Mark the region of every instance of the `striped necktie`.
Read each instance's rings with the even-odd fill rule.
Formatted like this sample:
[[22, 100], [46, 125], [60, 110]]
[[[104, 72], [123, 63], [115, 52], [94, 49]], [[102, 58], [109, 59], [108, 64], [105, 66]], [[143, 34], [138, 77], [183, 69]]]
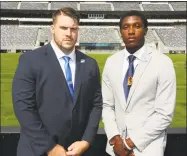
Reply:
[[69, 64], [70, 58], [69, 56], [64, 56], [63, 58], [65, 61], [65, 63], [64, 68], [65, 66], [66, 79], [70, 93], [72, 97], [73, 100], [74, 98], [74, 92], [72, 80], [72, 76], [71, 69]]
[[130, 55], [128, 56], [129, 62], [129, 66], [123, 83], [124, 90], [126, 101], [127, 101], [128, 96], [130, 88], [132, 85], [132, 80], [134, 72], [134, 65], [133, 64], [136, 57], [134, 55]]

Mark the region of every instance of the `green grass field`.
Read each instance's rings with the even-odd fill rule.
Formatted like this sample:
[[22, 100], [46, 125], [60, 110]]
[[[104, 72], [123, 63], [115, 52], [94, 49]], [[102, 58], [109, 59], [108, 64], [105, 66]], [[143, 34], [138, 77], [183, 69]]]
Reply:
[[[13, 111], [11, 92], [12, 79], [17, 65], [20, 54], [15, 54], [8, 53], [4, 54], [0, 54], [1, 60], [1, 77], [0, 81], [1, 85], [1, 99], [0, 103], [1, 109], [1, 126], [17, 126], [19, 125]], [[175, 112], [174, 119], [171, 125], [171, 127], [186, 127], [186, 66], [185, 68], [186, 55], [180, 54], [175, 54], [171, 55], [171, 53], [169, 56], [173, 61], [175, 67], [177, 78], [177, 102]], [[105, 62], [109, 54], [88, 54], [92, 57], [96, 59], [99, 65], [100, 71], [102, 73]], [[100, 123], [100, 127], [104, 127], [101, 121]]]

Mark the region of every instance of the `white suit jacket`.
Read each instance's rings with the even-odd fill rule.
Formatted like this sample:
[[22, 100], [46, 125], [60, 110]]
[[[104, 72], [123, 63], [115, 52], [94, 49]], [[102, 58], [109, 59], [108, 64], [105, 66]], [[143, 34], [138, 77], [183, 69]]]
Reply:
[[[133, 83], [131, 87], [127, 101], [126, 101], [123, 88], [123, 79], [122, 75], [124, 56], [124, 50], [116, 53], [107, 59], [103, 72], [102, 81], [103, 109], [102, 113], [102, 117], [104, 124], [104, 128], [108, 139], [109, 140], [116, 135], [121, 135], [122, 138], [130, 137], [134, 143], [136, 147], [134, 150], [135, 156], [163, 156], [165, 148], [166, 142], [166, 135], [165, 131], [171, 122], [173, 117], [176, 99], [176, 78], [174, 69], [173, 64], [169, 57], [159, 52], [155, 49], [147, 45], [145, 47], [145, 51], [143, 55], [143, 60], [139, 62], [134, 74], [133, 79]], [[107, 141], [107, 146], [106, 150], [110, 155], [114, 155], [112, 148]]]

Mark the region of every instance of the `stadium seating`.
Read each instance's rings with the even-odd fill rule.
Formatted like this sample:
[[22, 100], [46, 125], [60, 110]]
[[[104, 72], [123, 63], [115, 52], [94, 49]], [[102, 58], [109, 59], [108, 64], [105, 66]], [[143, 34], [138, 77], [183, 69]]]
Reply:
[[120, 43], [120, 39], [119, 34], [117, 30], [117, 29], [112, 28], [108, 27], [109, 28], [99, 27], [83, 27], [85, 28], [80, 28], [80, 38], [79, 42], [82, 43]]
[[186, 47], [186, 26], [177, 26], [173, 28], [167, 28], [155, 29], [158, 35], [161, 39], [165, 45], [165, 46], [170, 47]]
[[20, 9], [33, 10], [48, 10], [48, 2], [21, 2], [21, 4]]
[[144, 11], [171, 11], [171, 10], [168, 4], [157, 4], [153, 3], [155, 4], [142, 4], [142, 5], [144, 9]]
[[13, 48], [14, 49], [33, 49], [35, 46], [37, 38], [38, 32], [38, 28], [34, 27], [21, 27], [17, 25], [1, 25], [1, 49], [9, 49]]
[[151, 29], [148, 29], [145, 39], [146, 44], [147, 43], [156, 42], [157, 40], [157, 39], [153, 32], [153, 29], [149, 28]]
[[80, 3], [80, 11], [111, 11], [112, 10], [111, 7], [111, 3], [92, 3], [94, 4], [90, 3]]
[[1, 9], [17, 9], [18, 3], [20, 2], [2, 2], [4, 1], [0, 2], [1, 4]]
[[[1, 2], [1, 9], [5, 9], [36, 10], [46, 10], [46, 11], [58, 9], [62, 7], [71, 7], [77, 10], [84, 11], [98, 11], [98, 15], [100, 11], [126, 11], [131, 10], [154, 11], [182, 11], [186, 10], [186, 2], [163, 2], [159, 3], [133, 2], [122, 2], [118, 1], [106, 2], [77, 2], [73, 1], [69, 2], [60, 1], [56, 2], [55, 1], [35, 2], [18, 1], [16, 2]], [[41, 22], [34, 25], [21, 24], [20, 26], [16, 25], [1, 25], [1, 49], [12, 49], [10, 48], [19, 49], [32, 49], [40, 45], [41, 42], [46, 42], [51, 40], [51, 34], [49, 26], [45, 24], [40, 26]], [[115, 23], [112, 27], [111, 23], [107, 26], [96, 26], [97, 24], [92, 25], [91, 23], [85, 25], [82, 21], [80, 28], [78, 43], [112, 43], [123, 44], [118, 26]], [[149, 27], [148, 32], [146, 36], [146, 42], [149, 43], [161, 41], [165, 46], [170, 47], [186, 47], [186, 28], [183, 21], [183, 26], [169, 27], [157, 26]], [[16, 23], [16, 19], [11, 23]], [[86, 15], [82, 18], [87, 18]], [[5, 23], [7, 21], [3, 19]], [[25, 22], [29, 24], [29, 21]], [[104, 18], [104, 14], [102, 17]]]
[[186, 11], [186, 2], [170, 2], [170, 3], [175, 11]]
[[40, 30], [39, 40], [42, 42], [49, 41], [51, 40], [51, 36], [50, 27], [41, 27]]
[[107, 3], [101, 2], [95, 3], [97, 2], [88, 2], [90, 3], [84, 2], [77, 2], [69, 1], [71, 2], [64, 1], [66, 2], [61, 1], [57, 1], [47, 2], [48, 1], [42, 2], [26, 2], [22, 1], [18, 2], [2, 1], [1, 4], [1, 9], [19, 9], [36, 10], [40, 10], [40, 9], [44, 10], [48, 10], [48, 6], [49, 6], [49, 10], [54, 10], [58, 9], [62, 7], [71, 7], [77, 10], [84, 11], [120, 11], [137, 10], [141, 10], [140, 4], [142, 4], [144, 11], [172, 11], [169, 5], [175, 10], [173, 11], [185, 11], [186, 9], [186, 2], [178, 2], [160, 3], [150, 3], [146, 4], [142, 2], [127, 2], [119, 1], [105, 2]]
[[[36, 42], [37, 38], [40, 42], [50, 41], [51, 39], [51, 35], [50, 28], [49, 26], [43, 27], [45, 26], [31, 26], [27, 27], [14, 25], [2, 25], [1, 28], [1, 39], [2, 37], [1, 44], [1, 48], [5, 47], [14, 48], [21, 48], [19, 47], [26, 49], [33, 48], [36, 46]], [[116, 43], [121, 44], [122, 42], [120, 35], [120, 31], [118, 27], [113, 27], [107, 26], [109, 27], [93, 26], [81, 26], [80, 29], [78, 42], [81, 43]], [[153, 29], [149, 28], [145, 39], [146, 43], [157, 42], [158, 40], [153, 32], [155, 30], [157, 34], [166, 47], [185, 47], [186, 45], [186, 27], [184, 26], [177, 26], [173, 28], [167, 27], [163, 28], [155, 28]]]
[[139, 2], [115, 2], [113, 1], [112, 3], [114, 7], [114, 11], [121, 11], [136, 10], [141, 10], [139, 4]]
[[60, 1], [58, 2], [51, 2], [51, 10], [55, 10], [63, 7], [71, 7], [77, 10], [77, 2], [64, 2]]

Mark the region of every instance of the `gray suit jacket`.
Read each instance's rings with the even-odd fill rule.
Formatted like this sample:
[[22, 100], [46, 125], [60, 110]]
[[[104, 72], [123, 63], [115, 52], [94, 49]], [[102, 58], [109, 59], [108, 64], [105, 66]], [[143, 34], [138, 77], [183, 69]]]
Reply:
[[[146, 44], [145, 52], [143, 56], [143, 61], [140, 61], [135, 71], [133, 78], [133, 83], [131, 87], [127, 101], [127, 103], [125, 99], [123, 87], [123, 79], [122, 73], [124, 57], [124, 52], [123, 50], [115, 54], [107, 59], [104, 69], [102, 83], [103, 104], [102, 119], [103, 117], [104, 126], [108, 139], [109, 140], [116, 135], [121, 135], [122, 138], [130, 137], [136, 146], [134, 152], [136, 156], [154, 156], [154, 152], [156, 156], [161, 156], [163, 155], [166, 143], [166, 136], [165, 131], [171, 122], [172, 121], [176, 98], [176, 78], [175, 73], [172, 62], [167, 56], [161, 53], [147, 45]], [[108, 143], [106, 151], [110, 154], [114, 155], [112, 148]]]

